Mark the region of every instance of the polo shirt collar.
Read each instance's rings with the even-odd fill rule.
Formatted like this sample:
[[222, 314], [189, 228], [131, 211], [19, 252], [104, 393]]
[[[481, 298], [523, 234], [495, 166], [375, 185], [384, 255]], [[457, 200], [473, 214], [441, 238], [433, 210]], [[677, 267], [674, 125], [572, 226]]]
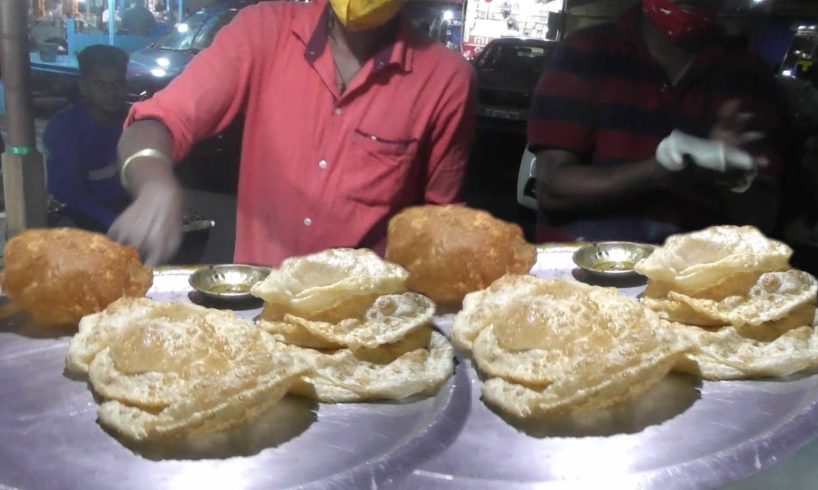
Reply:
[[[293, 34], [305, 44], [304, 57], [311, 65], [323, 54], [328, 44], [328, 17], [330, 13], [330, 4], [325, 0], [319, 0], [315, 8], [308, 14], [296, 16], [293, 22]], [[377, 52], [373, 58], [373, 68], [375, 72], [394, 66], [407, 73], [411, 71], [413, 54], [412, 45], [415, 39], [415, 33], [412, 26], [404, 14], [401, 14], [400, 23], [396, 41]]]

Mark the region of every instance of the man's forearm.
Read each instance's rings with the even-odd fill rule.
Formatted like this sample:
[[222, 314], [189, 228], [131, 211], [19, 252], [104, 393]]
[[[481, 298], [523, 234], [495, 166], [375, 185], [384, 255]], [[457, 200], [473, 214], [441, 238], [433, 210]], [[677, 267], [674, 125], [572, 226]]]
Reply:
[[661, 168], [653, 159], [612, 166], [570, 165], [558, 165], [538, 171], [538, 193], [540, 205], [547, 210], [558, 211], [594, 208], [634, 197], [646, 191], [659, 188], [667, 177], [667, 171]]
[[[157, 152], [170, 158], [173, 150], [171, 133], [161, 122], [153, 120], [146, 120], [133, 123], [123, 134], [118, 145], [119, 164], [121, 165], [130, 157], [141, 151], [149, 149]], [[124, 176], [127, 181], [127, 189], [136, 196], [146, 184], [157, 185], [175, 185], [175, 179], [170, 162], [153, 156], [144, 156], [133, 159], [126, 168]]]

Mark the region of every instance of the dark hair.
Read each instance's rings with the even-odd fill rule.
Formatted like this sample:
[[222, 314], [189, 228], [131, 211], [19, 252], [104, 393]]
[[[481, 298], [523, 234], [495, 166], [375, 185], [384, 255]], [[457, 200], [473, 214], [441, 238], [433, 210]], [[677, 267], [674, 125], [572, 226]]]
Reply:
[[105, 45], [91, 45], [82, 50], [77, 57], [81, 76], [86, 77], [95, 69], [100, 68], [109, 68], [109, 67], [126, 69], [129, 57], [127, 53], [121, 49], [113, 46]]

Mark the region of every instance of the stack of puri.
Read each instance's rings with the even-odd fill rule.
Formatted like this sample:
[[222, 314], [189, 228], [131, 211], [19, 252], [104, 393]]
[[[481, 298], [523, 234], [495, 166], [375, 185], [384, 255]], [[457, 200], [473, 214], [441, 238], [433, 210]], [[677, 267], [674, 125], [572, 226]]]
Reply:
[[641, 302], [672, 324], [676, 334], [689, 340], [693, 346], [691, 351], [685, 354], [675, 369], [713, 380], [784, 376], [818, 366], [818, 335], [816, 331], [816, 279], [806, 272], [794, 269], [788, 264], [793, 250], [784, 244], [766, 237], [754, 227], [718, 226], [691, 233], [672, 236], [648, 258], [637, 265], [636, 270], [650, 279]]
[[657, 314], [624, 295], [615, 288], [602, 288], [567, 280], [544, 280], [528, 275], [506, 275], [484, 290], [467, 295], [453, 326], [452, 338], [458, 348], [471, 353], [476, 366], [484, 376], [483, 400], [516, 418], [529, 418], [611, 406], [647, 389], [665, 377], [689, 346]]
[[263, 281], [252, 288], [252, 294], [264, 300], [265, 304], [258, 326], [287, 345], [287, 351], [308, 365], [308, 371], [300, 376], [290, 391], [323, 402], [351, 402], [402, 399], [413, 395], [434, 393], [453, 372], [453, 349], [444, 336], [430, 328], [436, 305], [427, 297], [407, 290], [408, 273], [404, 268], [384, 261], [369, 249], [331, 249], [316, 254], [287, 259]]
[[98, 413], [101, 424], [133, 441], [158, 440], [193, 434], [225, 430], [263, 412], [281, 399], [306, 368], [289, 354], [277, 340], [231, 312], [208, 309], [196, 305], [177, 303], [159, 303], [149, 299], [124, 297], [101, 312], [84, 317], [80, 322], [79, 331], [71, 340], [65, 366], [69, 372], [88, 377], [93, 389], [102, 399]]

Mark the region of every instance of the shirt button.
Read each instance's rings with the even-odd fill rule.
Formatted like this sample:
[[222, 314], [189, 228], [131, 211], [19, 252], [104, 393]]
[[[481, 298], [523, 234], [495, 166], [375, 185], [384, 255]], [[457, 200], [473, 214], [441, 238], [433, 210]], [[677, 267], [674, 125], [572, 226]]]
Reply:
[[310, 226], [312, 224], [312, 220], [308, 217], [304, 218], [304, 222], [303, 220], [305, 226]]
[[318, 164], [319, 168], [323, 170], [327, 169], [328, 165], [328, 162], [325, 160], [321, 160]]
[[339, 107], [334, 110], [334, 114], [335, 116], [339, 116], [343, 114], [343, 110]]

